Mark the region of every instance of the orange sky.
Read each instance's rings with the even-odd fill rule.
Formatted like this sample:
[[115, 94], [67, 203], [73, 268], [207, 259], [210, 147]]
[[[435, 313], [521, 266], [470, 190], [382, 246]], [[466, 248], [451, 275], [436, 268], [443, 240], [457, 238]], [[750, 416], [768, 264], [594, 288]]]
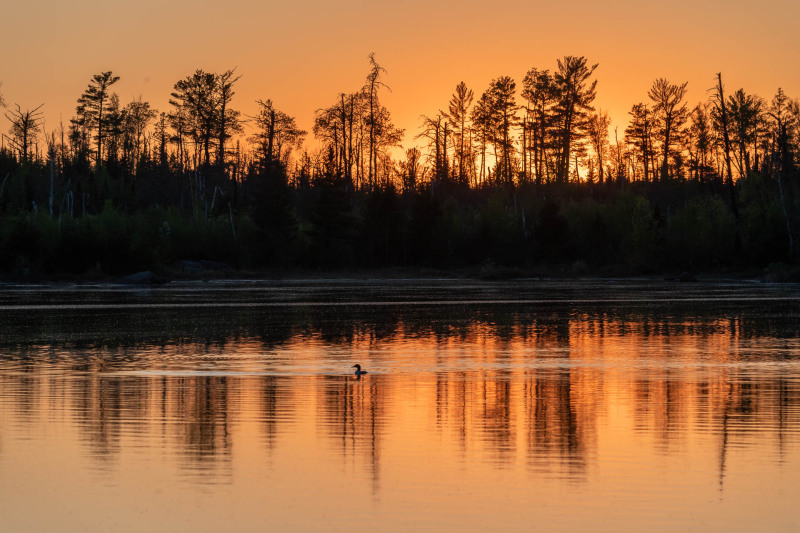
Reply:
[[[382, 96], [397, 125], [406, 129], [405, 146], [414, 144], [421, 116], [445, 108], [456, 84], [463, 80], [479, 96], [492, 78], [511, 74], [519, 84], [530, 67], [554, 69], [557, 57], [580, 54], [599, 64], [597, 106], [609, 111], [622, 133], [630, 104], [644, 100], [652, 80], [663, 76], [673, 82], [689, 81], [689, 104], [704, 99], [717, 71], [721, 71], [729, 93], [740, 87], [769, 99], [780, 85], [792, 97], [800, 96], [800, 41], [795, 34], [800, 2], [785, 0], [765, 0], [754, 4], [740, 0], [649, 2], [627, 0], [602, 3], [584, 0], [545, 3], [527, 0], [466, 1], [384, 0], [297, 1], [280, 3], [270, 1], [144, 0], [133, 2], [89, 0], [11, 0], [3, 5], [1, 41], [3, 52], [0, 89], [8, 104], [32, 108], [44, 103], [48, 131], [73, 115], [76, 101], [93, 74], [109, 69], [122, 78], [114, 87], [123, 104], [140, 95], [160, 110], [168, 110], [167, 100], [175, 82], [199, 68], [219, 72], [235, 67], [241, 75], [234, 103], [245, 114], [255, 112], [254, 100], [271, 98], [279, 109], [297, 117], [301, 127], [311, 130], [314, 110], [334, 103], [337, 93], [355, 91], [362, 85], [368, 68], [367, 54], [372, 51], [388, 72], [385, 80], [394, 92]], [[6, 120], [0, 131], [7, 132]]]

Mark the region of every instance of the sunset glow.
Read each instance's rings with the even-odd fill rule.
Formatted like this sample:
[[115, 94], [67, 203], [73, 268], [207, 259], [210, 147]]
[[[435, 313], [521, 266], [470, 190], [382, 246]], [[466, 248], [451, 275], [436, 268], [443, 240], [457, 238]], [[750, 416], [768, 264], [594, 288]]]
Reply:
[[234, 105], [245, 114], [255, 114], [255, 99], [272, 99], [279, 108], [298, 118], [299, 127], [311, 131], [314, 111], [332, 104], [339, 93], [360, 90], [368, 68], [367, 55], [372, 51], [387, 70], [386, 82], [391, 89], [380, 96], [398, 126], [406, 130], [403, 145], [413, 147], [423, 116], [445, 109], [455, 86], [463, 80], [478, 95], [498, 76], [509, 75], [519, 83], [529, 68], [554, 69], [556, 60], [566, 55], [582, 55], [597, 64], [598, 96], [594, 105], [609, 112], [622, 137], [631, 104], [645, 100], [652, 81], [661, 76], [675, 83], [689, 81], [689, 105], [706, 99], [717, 72], [722, 72], [729, 90], [741, 88], [769, 99], [780, 86], [790, 97], [800, 96], [800, 73], [794, 63], [800, 52], [795, 30], [800, 8], [797, 3], [769, 0], [756, 5], [742, 0], [720, 3], [682, 1], [656, 6], [630, 0], [600, 3], [583, 0], [560, 3], [512, 1], [486, 2], [365, 1], [264, 3], [236, 0], [222, 4], [207, 1], [166, 3], [147, 0], [133, 4], [85, 0], [67, 3], [12, 1], [4, 10], [5, 29], [0, 36], [5, 51], [0, 89], [9, 103], [31, 108], [43, 103], [49, 131], [73, 117], [76, 101], [92, 75], [109, 69], [122, 78], [114, 88], [123, 104], [140, 96], [160, 111], [168, 110], [168, 98], [175, 82], [199, 69], [218, 73], [234, 67], [241, 76]]
[[0, 386], [0, 532], [98, 532], [517, 531], [795, 531], [800, 516], [800, 0], [605, 0], [137, 0], [5, 0], [0, 16]]

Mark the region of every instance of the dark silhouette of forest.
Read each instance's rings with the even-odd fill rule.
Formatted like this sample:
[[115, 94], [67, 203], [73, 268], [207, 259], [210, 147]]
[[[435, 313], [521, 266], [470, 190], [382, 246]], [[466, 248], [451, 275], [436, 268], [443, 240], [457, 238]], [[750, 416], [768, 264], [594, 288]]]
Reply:
[[[168, 110], [158, 111], [141, 98], [123, 103], [113, 89], [119, 77], [108, 71], [92, 76], [69, 121], [45, 130], [42, 109], [2, 102], [9, 125], [0, 150], [0, 271], [16, 276], [105, 276], [141, 270], [170, 271], [183, 260], [220, 262], [244, 270], [427, 268], [451, 269], [473, 267], [585, 274], [622, 274], [754, 268], [798, 263], [796, 236], [800, 227], [800, 184], [797, 155], [800, 144], [800, 105], [780, 89], [770, 98], [726, 88], [721, 73], [709, 78], [708, 99], [692, 106], [686, 99], [687, 84], [658, 78], [640, 101], [631, 104], [628, 127], [611, 131], [609, 115], [596, 106], [597, 66], [583, 57], [565, 56], [549, 69], [531, 68], [520, 84], [509, 76], [496, 77], [479, 96], [462, 82], [441, 108], [421, 116], [418, 134], [397, 129], [380, 96], [386, 92], [385, 71], [371, 54], [363, 86], [355, 92], [335, 94], [315, 114], [312, 133], [300, 129], [295, 118], [268, 99], [257, 101], [257, 114], [248, 117], [236, 109], [237, 72], [195, 72], [175, 82]], [[399, 146], [404, 137], [418, 146], [403, 151]]]

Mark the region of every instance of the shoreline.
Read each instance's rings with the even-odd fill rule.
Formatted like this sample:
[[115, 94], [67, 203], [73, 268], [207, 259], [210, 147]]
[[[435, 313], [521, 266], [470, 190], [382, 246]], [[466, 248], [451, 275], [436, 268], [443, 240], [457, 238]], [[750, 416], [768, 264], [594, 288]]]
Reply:
[[212, 267], [190, 271], [176, 267], [153, 271], [140, 271], [118, 276], [110, 275], [90, 275], [15, 273], [0, 273], [0, 287], [18, 285], [100, 285], [123, 286], [154, 286], [190, 283], [239, 283], [244, 284], [277, 282], [296, 283], [344, 282], [441, 281], [506, 282], [519, 281], [623, 281], [697, 283], [733, 282], [752, 283], [800, 283], [800, 266], [781, 264], [760, 268], [724, 269], [705, 271], [671, 271], [644, 273], [633, 273], [623, 268], [601, 268], [596, 272], [588, 272], [584, 265], [550, 265], [531, 268], [504, 267], [491, 264], [451, 269], [421, 268], [391, 268], [323, 270], [300, 268], [296, 269], [238, 270], [222, 264], [216, 264]]

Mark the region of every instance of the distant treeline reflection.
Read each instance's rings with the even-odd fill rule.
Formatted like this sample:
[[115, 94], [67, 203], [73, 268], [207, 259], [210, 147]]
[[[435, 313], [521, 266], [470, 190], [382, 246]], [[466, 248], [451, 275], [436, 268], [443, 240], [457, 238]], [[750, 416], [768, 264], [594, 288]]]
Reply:
[[[796, 342], [800, 329], [796, 320], [764, 319], [739, 303], [737, 312], [703, 312], [685, 304], [655, 308], [605, 305], [570, 313], [544, 306], [463, 305], [450, 308], [345, 306], [337, 309], [289, 306], [221, 312], [211, 309], [177, 313], [172, 310], [76, 311], [33, 311], [0, 315], [4, 327], [1, 383], [7, 416], [24, 420], [36, 418], [36, 411], [56, 397], [54, 408], [74, 423], [99, 461], [123, 452], [132, 431], [154, 448], [173, 449], [192, 467], [230, 476], [233, 444], [245, 418], [257, 427], [266, 452], [282, 444], [299, 421], [310, 422], [331, 447], [363, 466], [378, 484], [385, 441], [393, 437], [393, 421], [404, 414], [408, 390], [423, 409], [414, 412], [422, 425], [441, 434], [443, 444], [493, 464], [522, 460], [534, 471], [582, 479], [598, 444], [598, 428], [612, 403], [630, 405], [635, 431], [651, 436], [660, 450], [683, 445], [691, 432], [701, 431], [719, 441], [720, 477], [722, 481], [728, 446], [752, 443], [751, 437], [778, 445], [800, 429], [800, 381], [775, 363], [797, 358]], [[463, 346], [481, 346], [469, 354], [472, 367], [428, 372], [373, 373], [358, 381], [343, 367], [340, 375], [264, 375], [272, 358], [300, 358], [311, 340], [314, 346], [345, 346], [392, 349], [394, 343], [416, 347], [415, 362], [435, 368], [458, 356]], [[248, 360], [250, 375], [226, 371], [226, 358]], [[602, 363], [624, 356], [614, 372], [602, 371]], [[549, 364], [556, 353], [571, 364]], [[182, 356], [191, 358], [189, 370], [180, 365]], [[203, 366], [206, 355], [216, 359], [213, 366]], [[781, 317], [780, 303], [770, 316]], [[639, 358], [659, 364], [637, 365]], [[674, 358], [684, 365], [679, 368], [670, 366]], [[770, 363], [754, 369], [747, 365]]]
[[519, 340], [568, 344], [576, 323], [599, 339], [607, 335], [639, 334], [645, 337], [658, 336], [733, 334], [740, 338], [768, 336], [793, 339], [800, 335], [800, 321], [785, 319], [797, 316], [796, 302], [770, 302], [770, 313], [762, 314], [757, 303], [751, 307], [745, 302], [718, 303], [712, 309], [690, 303], [658, 302], [651, 304], [580, 304], [580, 310], [565, 311], [562, 304], [463, 303], [446, 306], [436, 305], [380, 306], [356, 304], [336, 307], [284, 305], [234, 308], [161, 309], [157, 308], [49, 310], [35, 309], [23, 313], [13, 310], [0, 311], [0, 346], [26, 348], [105, 348], [109, 349], [190, 344], [196, 343], [221, 348], [233, 342], [244, 340], [259, 342], [267, 349], [293, 341], [315, 338], [327, 343], [349, 344], [358, 339], [368, 338], [376, 342], [399, 338], [429, 337], [437, 340], [468, 339], [479, 333], [502, 341]]

